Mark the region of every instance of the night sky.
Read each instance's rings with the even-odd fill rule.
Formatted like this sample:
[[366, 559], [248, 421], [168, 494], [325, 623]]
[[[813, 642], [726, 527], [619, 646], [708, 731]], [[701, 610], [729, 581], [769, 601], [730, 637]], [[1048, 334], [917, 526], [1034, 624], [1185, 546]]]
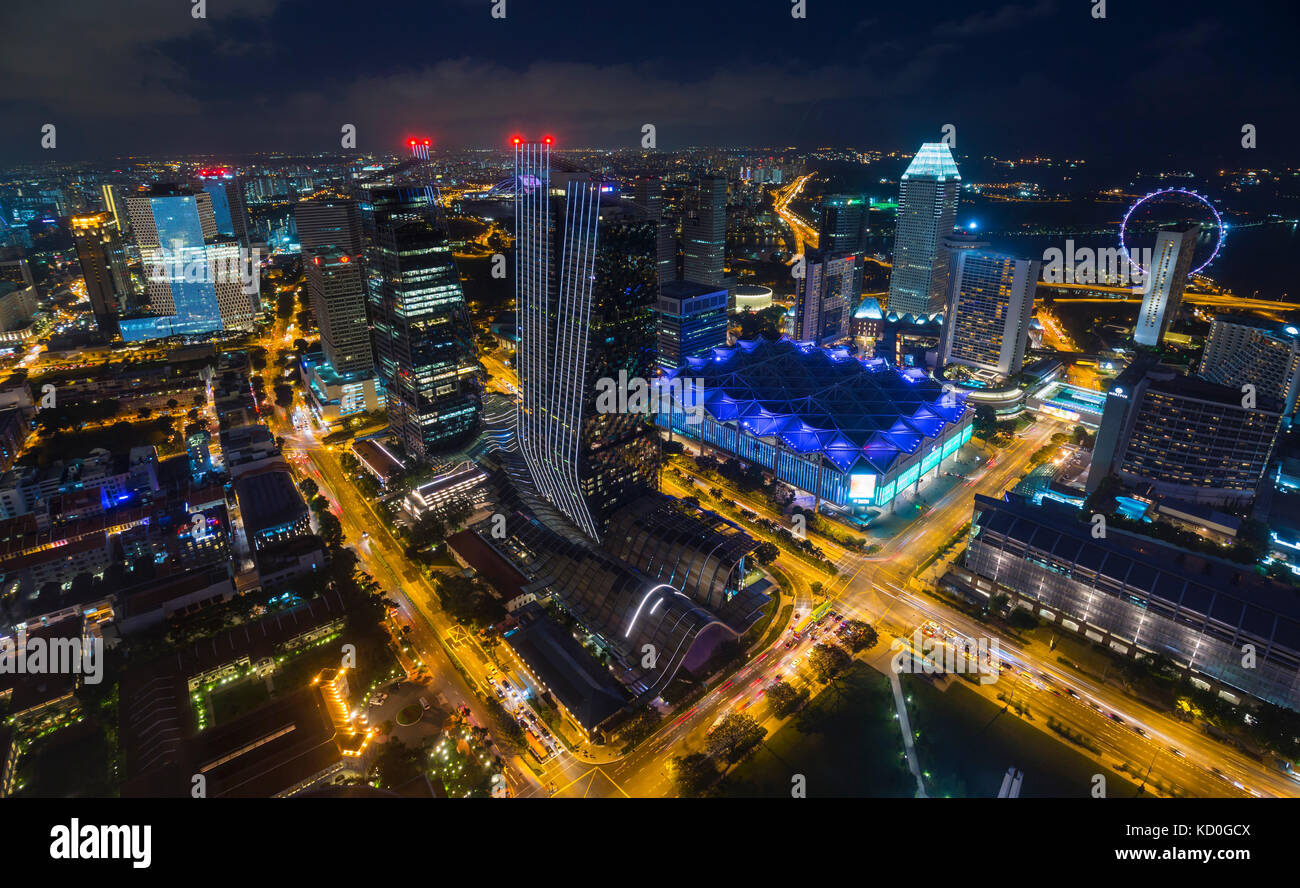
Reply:
[[[807, 19], [791, 18], [792, 0], [507, 0], [507, 19], [491, 18], [492, 0], [207, 0], [207, 20], [191, 17], [191, 0], [4, 0], [0, 12], [0, 161], [49, 159], [39, 146], [41, 124], [57, 124], [59, 159], [97, 159], [128, 153], [338, 151], [341, 125], [356, 124], [359, 150], [396, 151], [407, 134], [427, 134], [442, 146], [501, 146], [512, 132], [555, 135], [560, 146], [635, 147], [644, 123], [656, 124], [660, 146], [847, 146], [910, 150], [952, 122], [961, 153], [1019, 156], [1039, 152], [1131, 167], [1168, 160], [1280, 165], [1295, 161], [1299, 130], [1295, 42], [1300, 14], [1296, 0], [1108, 0], [1105, 20], [1091, 17], [1092, 0], [907, 0], [806, 0]], [[1259, 148], [1248, 153], [1240, 147], [1242, 123], [1257, 125]]]

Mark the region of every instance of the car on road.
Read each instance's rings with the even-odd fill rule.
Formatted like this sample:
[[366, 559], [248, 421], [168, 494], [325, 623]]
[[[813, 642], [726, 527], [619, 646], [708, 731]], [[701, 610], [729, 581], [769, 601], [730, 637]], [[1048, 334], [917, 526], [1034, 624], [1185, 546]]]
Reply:
[[1184, 753], [1175, 747], [1169, 747], [1169, 752], [1175, 756], [1181, 758], [1185, 757]]

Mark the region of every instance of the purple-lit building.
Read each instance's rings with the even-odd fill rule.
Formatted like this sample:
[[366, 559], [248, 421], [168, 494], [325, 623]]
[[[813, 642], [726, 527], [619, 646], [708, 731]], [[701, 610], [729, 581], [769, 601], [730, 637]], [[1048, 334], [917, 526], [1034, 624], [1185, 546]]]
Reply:
[[711, 357], [688, 359], [688, 365], [671, 378], [695, 379], [694, 389], [702, 392], [702, 409], [693, 413], [674, 395], [671, 430], [724, 453], [774, 472], [778, 479], [836, 505], [848, 508], [885, 507], [895, 496], [940, 471], [942, 463], [971, 438], [973, 414], [961, 393], [946, 392], [941, 385], [918, 368], [894, 368], [882, 359], [858, 360], [845, 349], [823, 349], [797, 344], [786, 337], [775, 342], [760, 339], [714, 350]]

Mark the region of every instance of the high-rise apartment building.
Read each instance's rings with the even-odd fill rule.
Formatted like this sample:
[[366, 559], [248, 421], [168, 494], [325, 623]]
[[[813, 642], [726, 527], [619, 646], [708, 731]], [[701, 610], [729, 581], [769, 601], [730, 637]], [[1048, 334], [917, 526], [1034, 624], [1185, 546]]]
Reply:
[[178, 335], [200, 335], [224, 330], [251, 329], [257, 296], [251, 268], [238, 241], [219, 235], [209, 192], [171, 184], [163, 184], [127, 198], [127, 208], [145, 268], [148, 317], [125, 318], [119, 324], [123, 340], [129, 341]]
[[86, 291], [100, 332], [109, 339], [118, 335], [118, 319], [123, 310], [129, 307], [131, 291], [123, 242], [112, 213], [106, 212], [73, 216], [71, 221], [72, 234], [85, 282]]
[[1188, 275], [1191, 271], [1196, 241], [1200, 231], [1199, 223], [1185, 228], [1159, 231], [1151, 260], [1152, 267], [1147, 269], [1143, 299], [1133, 336], [1134, 343], [1157, 348], [1179, 312]]
[[367, 241], [367, 288], [376, 366], [386, 386], [390, 429], [410, 455], [423, 460], [464, 441], [478, 429], [481, 417], [482, 371], [477, 359], [470, 318], [447, 231], [439, 212], [436, 191], [429, 187], [374, 188], [360, 205]]
[[658, 436], [644, 413], [598, 410], [599, 380], [651, 379], [654, 375], [657, 286], [657, 224], [640, 208], [621, 202], [602, 208], [600, 176], [582, 171], [552, 171], [550, 142], [516, 142], [516, 292], [520, 340], [517, 359], [521, 392], [518, 427], [519, 444], [537, 491], [588, 536], [599, 541], [614, 511], [654, 485], [658, 462]]
[[960, 364], [975, 370], [989, 371], [1004, 379], [1019, 373], [1024, 362], [1040, 262], [982, 250], [960, 250], [952, 253], [948, 301], [939, 353], [939, 365]]
[[1282, 404], [1284, 416], [1289, 420], [1295, 413], [1300, 386], [1300, 328], [1285, 321], [1274, 321], [1254, 315], [1240, 314], [1218, 315], [1212, 322], [1199, 367], [1199, 375], [1208, 381], [1240, 389], [1243, 385], [1254, 385], [1257, 392], [1268, 396]]
[[959, 199], [960, 175], [947, 143], [924, 143], [901, 178], [891, 279], [887, 309], [895, 314], [932, 315], [944, 310], [947, 294], [948, 252], [941, 241], [953, 231]]

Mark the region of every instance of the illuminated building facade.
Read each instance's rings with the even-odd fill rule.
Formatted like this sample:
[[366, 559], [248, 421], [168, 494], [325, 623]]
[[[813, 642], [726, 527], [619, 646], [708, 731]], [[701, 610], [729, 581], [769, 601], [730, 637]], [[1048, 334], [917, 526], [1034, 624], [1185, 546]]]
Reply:
[[367, 238], [367, 292], [372, 324], [376, 366], [385, 386], [390, 427], [410, 456], [425, 458], [464, 442], [480, 427], [482, 382], [468, 310], [449, 239], [437, 208], [437, 194], [431, 186], [374, 189], [360, 205]]
[[241, 275], [243, 259], [239, 242], [219, 235], [209, 192], [173, 185], [158, 185], [149, 191], [127, 199], [128, 210], [145, 269], [149, 317], [124, 318], [119, 323], [123, 340], [129, 341], [178, 335], [199, 335], [227, 330], [252, 328], [256, 293], [246, 292]]
[[683, 255], [682, 279], [718, 286], [724, 285], [724, 272], [726, 237], [727, 179], [722, 176], [705, 174], [699, 177], [694, 201], [688, 208], [682, 223]]
[[598, 175], [574, 170], [552, 172], [550, 142], [515, 142], [516, 179], [516, 293], [520, 339], [517, 359], [521, 392], [518, 428], [519, 443], [537, 491], [590, 538], [599, 539], [612, 512], [655, 482], [658, 459], [658, 437], [644, 414], [600, 412], [595, 407], [601, 378], [653, 378], [655, 372], [657, 223], [631, 201], [601, 206], [602, 181]]
[[1280, 403], [1287, 422], [1294, 415], [1300, 390], [1300, 328], [1289, 323], [1273, 321], [1256, 315], [1231, 314], [1217, 316], [1212, 323], [1199, 366], [1199, 375], [1207, 381], [1239, 389], [1246, 384], [1254, 385], [1258, 394], [1263, 394]]
[[692, 281], [670, 281], [662, 285], [658, 305], [658, 366], [665, 371], [675, 370], [683, 366], [686, 357], [710, 354], [713, 349], [726, 345], [728, 321], [728, 291], [724, 288], [696, 283]]
[[946, 303], [949, 256], [941, 240], [952, 233], [959, 201], [960, 176], [949, 146], [941, 142], [923, 144], [901, 179], [897, 215], [893, 262], [887, 310], [895, 314], [932, 315], [942, 311]]
[[1018, 374], [1023, 366], [1040, 264], [1037, 260], [1017, 259], [1007, 255], [977, 250], [962, 250], [953, 253], [946, 318], [939, 353], [939, 365], [958, 364], [977, 370], [987, 370], [1004, 379]]
[[[964, 566], [973, 576], [959, 577], [959, 584], [987, 599], [1002, 592], [1035, 615], [1123, 655], [1164, 655], [1191, 672], [1193, 683], [1207, 689], [1216, 684], [1283, 706], [1300, 709], [1300, 608], [1289, 588], [1255, 574], [1252, 568], [1185, 551], [1164, 542], [1111, 529], [1103, 539], [1093, 538], [1091, 523], [1081, 522], [1076, 509], [1046, 500], [1038, 507], [1014, 497], [1009, 502], [977, 494]], [[1257, 657], [1249, 667], [1241, 654], [1249, 644]]]
[[1158, 494], [1211, 505], [1243, 505], [1252, 501], [1272, 455], [1282, 421], [1281, 405], [1265, 395], [1258, 396], [1254, 407], [1244, 407], [1241, 390], [1182, 375], [1173, 368], [1137, 362], [1115, 379], [1108, 392], [1086, 487], [1093, 492], [1108, 474], [1130, 483], [1149, 482]]
[[71, 220], [72, 234], [85, 282], [86, 290], [97, 325], [104, 336], [112, 338], [118, 334], [118, 316], [129, 304], [132, 293], [122, 238], [113, 215], [107, 212], [74, 216]]
[[1152, 255], [1151, 268], [1147, 269], [1143, 299], [1132, 339], [1136, 344], [1151, 347], [1159, 346], [1172, 321], [1178, 316], [1188, 275], [1191, 271], [1196, 241], [1201, 229], [1199, 224], [1176, 230], [1158, 232]]
[[243, 180], [224, 168], [199, 170], [198, 177], [204, 191], [210, 195], [214, 219], [219, 234], [236, 239], [246, 250], [250, 246], [249, 221], [245, 201]]
[[941, 464], [971, 438], [973, 417], [962, 394], [946, 394], [939, 383], [919, 370], [891, 368], [883, 359], [860, 361], [844, 350], [817, 349], [785, 339], [775, 342], [759, 339], [718, 351], [712, 359], [689, 359], [683, 374], [702, 379], [704, 412], [699, 422], [693, 422], [685, 410], [674, 401], [672, 430], [722, 453], [763, 467], [777, 478], [832, 504], [847, 508], [882, 507], [941, 471]]
[[794, 328], [796, 339], [821, 345], [836, 343], [846, 338], [850, 331], [850, 314], [857, 301], [856, 291], [861, 272], [861, 257], [856, 254], [839, 254], [817, 249], [806, 249], [804, 275], [797, 282]]

